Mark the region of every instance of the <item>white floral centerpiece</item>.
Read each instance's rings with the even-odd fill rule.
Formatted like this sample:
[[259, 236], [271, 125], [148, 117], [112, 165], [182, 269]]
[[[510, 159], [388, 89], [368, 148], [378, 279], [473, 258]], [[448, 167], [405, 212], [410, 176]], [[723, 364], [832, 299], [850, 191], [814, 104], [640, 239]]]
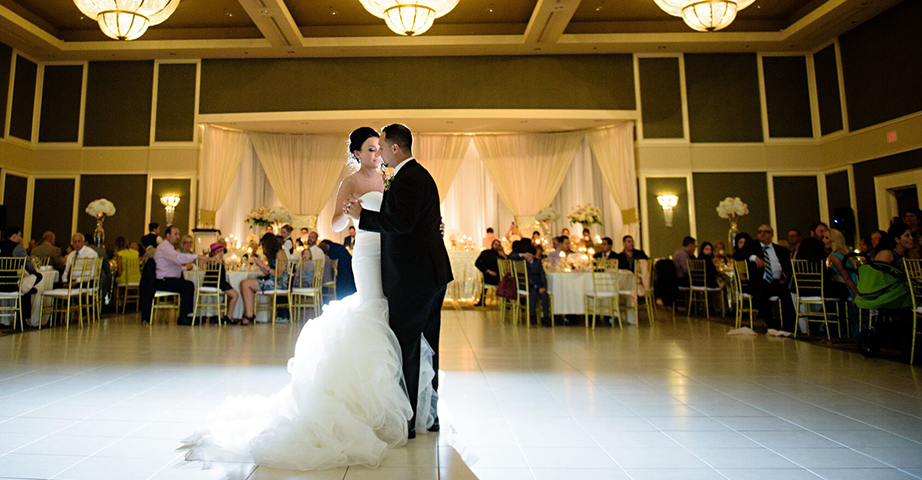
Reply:
[[281, 206], [273, 207], [261, 206], [252, 210], [246, 218], [246, 223], [253, 228], [264, 228], [270, 226], [274, 226], [276, 233], [282, 225], [291, 222], [292, 218], [291, 212], [286, 208]]
[[568, 216], [568, 218], [571, 224], [579, 223], [584, 227], [595, 224], [602, 225], [601, 217], [602, 213], [599, 208], [589, 205], [577, 205], [574, 209]]
[[115, 215], [116, 209], [112, 202], [105, 198], [100, 198], [89, 203], [85, 210], [88, 214], [96, 218], [97, 225], [93, 235], [93, 242], [98, 247], [104, 246], [105, 234], [103, 224], [106, 217]]
[[749, 213], [748, 205], [742, 201], [739, 197], [727, 197], [720, 202], [716, 209], [719, 216], [730, 221], [731, 227], [728, 234], [729, 244], [735, 247], [735, 239], [738, 233], [738, 218]]
[[544, 235], [550, 235], [550, 228], [551, 223], [555, 222], [560, 218], [560, 214], [554, 207], [549, 206], [542, 209], [536, 214], [535, 219], [540, 222], [544, 230]]

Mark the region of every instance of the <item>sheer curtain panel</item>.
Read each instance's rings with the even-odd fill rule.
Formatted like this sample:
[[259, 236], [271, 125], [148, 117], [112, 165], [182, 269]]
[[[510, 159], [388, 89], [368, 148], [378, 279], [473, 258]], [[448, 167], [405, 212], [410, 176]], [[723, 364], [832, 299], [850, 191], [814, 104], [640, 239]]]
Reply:
[[237, 174], [241, 161], [249, 146], [249, 141], [246, 132], [226, 129], [205, 124], [203, 133], [202, 150], [199, 159], [199, 192], [198, 196], [199, 216], [199, 223], [203, 225], [214, 226], [216, 213], [221, 207]]
[[632, 235], [639, 245], [639, 229], [637, 181], [633, 135], [634, 121], [629, 121], [622, 124], [596, 130], [589, 131], [588, 136], [591, 149], [597, 161], [603, 177], [621, 212], [622, 222], [622, 235]]

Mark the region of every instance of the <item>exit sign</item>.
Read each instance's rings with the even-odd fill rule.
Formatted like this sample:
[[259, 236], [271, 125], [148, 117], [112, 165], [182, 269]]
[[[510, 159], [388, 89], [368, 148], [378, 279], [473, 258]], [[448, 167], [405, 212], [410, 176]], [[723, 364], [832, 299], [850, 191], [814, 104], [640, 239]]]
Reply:
[[887, 136], [887, 142], [889, 143], [893, 143], [897, 141], [898, 139], [897, 133], [896, 131], [892, 131], [887, 133], [886, 138]]

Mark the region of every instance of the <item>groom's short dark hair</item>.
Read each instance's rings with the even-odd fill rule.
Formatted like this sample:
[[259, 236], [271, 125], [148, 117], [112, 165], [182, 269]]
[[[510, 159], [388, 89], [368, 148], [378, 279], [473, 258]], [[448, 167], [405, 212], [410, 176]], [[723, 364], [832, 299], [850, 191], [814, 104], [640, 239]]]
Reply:
[[413, 136], [410, 130], [406, 125], [400, 124], [392, 124], [383, 128], [386, 143], [391, 144], [397, 144], [404, 154], [410, 154], [412, 151]]

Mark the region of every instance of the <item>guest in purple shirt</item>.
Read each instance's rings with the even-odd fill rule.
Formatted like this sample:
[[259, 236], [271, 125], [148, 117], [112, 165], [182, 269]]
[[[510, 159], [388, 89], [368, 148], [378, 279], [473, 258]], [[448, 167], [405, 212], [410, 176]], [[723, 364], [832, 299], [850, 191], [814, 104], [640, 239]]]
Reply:
[[180, 240], [181, 234], [178, 228], [170, 225], [166, 230], [164, 241], [157, 246], [154, 258], [156, 265], [156, 289], [160, 291], [168, 291], [180, 294], [180, 308], [178, 325], [192, 325], [189, 315], [193, 313], [195, 296], [195, 284], [183, 278], [184, 265], [206, 258], [195, 254], [184, 254], [177, 251], [174, 245]]

